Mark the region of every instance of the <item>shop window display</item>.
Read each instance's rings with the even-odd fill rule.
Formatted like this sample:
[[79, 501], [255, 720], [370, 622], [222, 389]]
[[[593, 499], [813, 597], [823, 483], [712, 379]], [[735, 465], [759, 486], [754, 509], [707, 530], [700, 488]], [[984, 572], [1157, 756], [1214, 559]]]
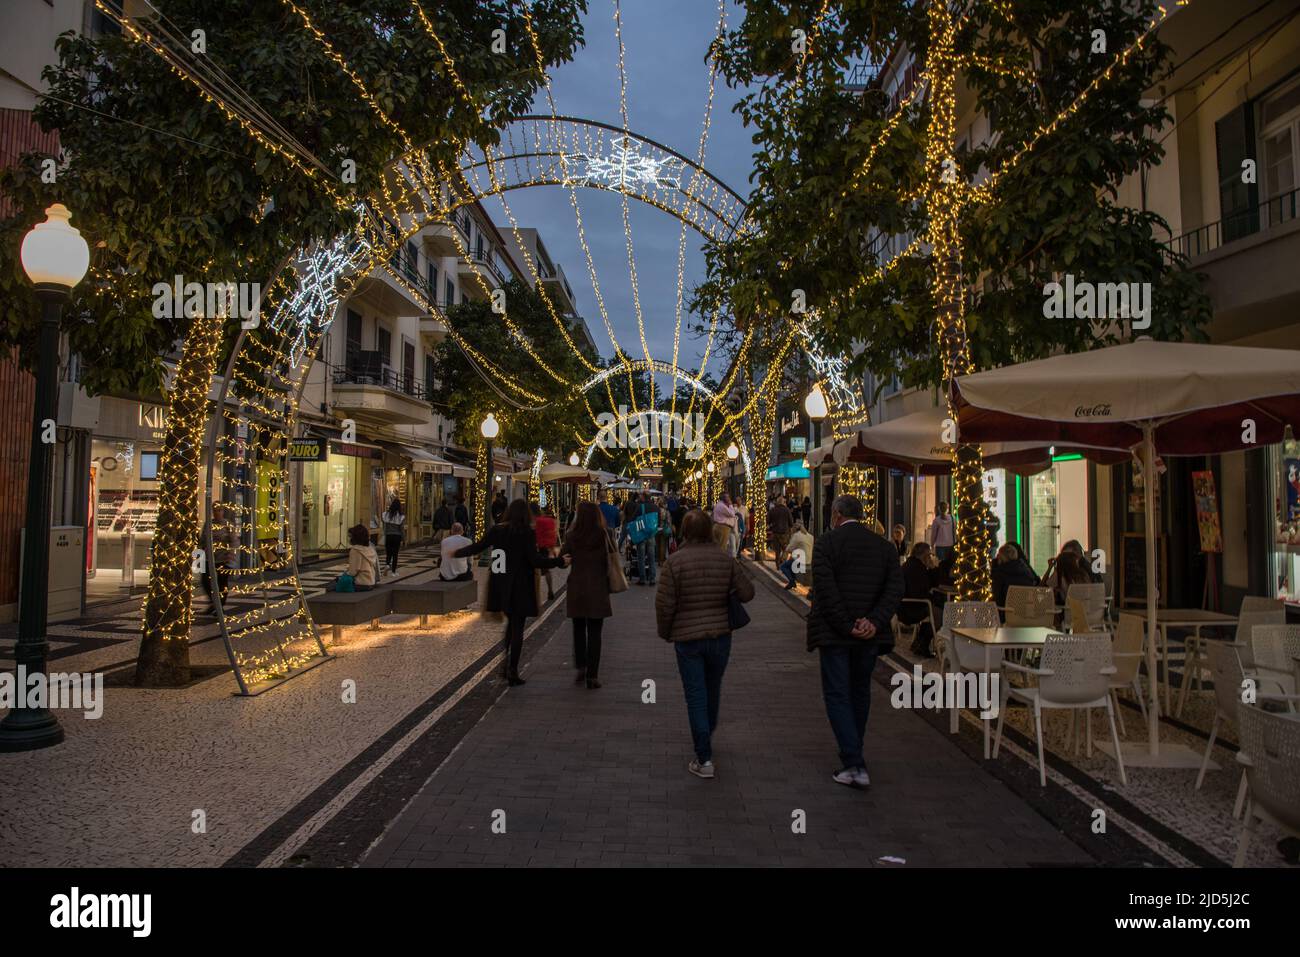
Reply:
[[[147, 584], [152, 543], [158, 512], [156, 469], [141, 469], [157, 459], [157, 449], [142, 450], [138, 441], [96, 440], [92, 442], [89, 488], [89, 512], [93, 526], [87, 557], [87, 591], [93, 597], [124, 593]], [[154, 478], [144, 477], [147, 470]]]
[[1275, 593], [1289, 604], [1300, 607], [1300, 442], [1288, 433], [1288, 439], [1269, 449], [1270, 474], [1277, 477], [1276, 513], [1274, 546], [1270, 555], [1269, 572], [1276, 589]]

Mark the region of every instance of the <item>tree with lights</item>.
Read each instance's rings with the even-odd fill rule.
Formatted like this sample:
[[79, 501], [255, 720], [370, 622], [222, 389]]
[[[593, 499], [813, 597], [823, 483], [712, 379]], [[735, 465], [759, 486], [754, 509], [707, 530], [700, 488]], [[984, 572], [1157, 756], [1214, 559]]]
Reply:
[[[946, 385], [967, 371], [1112, 343], [1125, 333], [1120, 324], [1046, 320], [1043, 311], [1043, 288], [1064, 272], [1096, 282], [1150, 282], [1154, 298], [1148, 334], [1163, 339], [1196, 336], [1210, 309], [1196, 276], [1159, 241], [1169, 230], [1157, 215], [1118, 203], [1121, 181], [1160, 161], [1162, 150], [1153, 133], [1169, 121], [1163, 105], [1142, 99], [1165, 71], [1169, 51], [1153, 33], [1163, 14], [1153, 0], [1124, 4], [1079, 4], [1073, 0], [882, 0], [836, 3], [747, 0], [745, 20], [722, 42], [718, 62], [733, 84], [767, 80], [737, 105], [759, 148], [749, 217], [757, 228], [709, 251], [710, 280], [698, 293], [704, 302], [725, 300], [761, 316], [788, 312], [792, 291], [799, 288], [816, 311], [816, 332], [827, 349], [852, 356], [852, 368], [912, 386]], [[854, 90], [844, 82], [851, 65], [911, 53], [921, 74], [914, 89], [892, 102], [876, 84]], [[964, 597], [982, 597], [987, 590], [982, 521], [961, 522], [957, 575]], [[957, 446], [954, 476], [961, 518], [979, 518], [982, 459], [977, 445]], [[995, 137], [977, 148], [958, 149], [956, 123], [958, 91], [994, 122]]]
[[[459, 337], [477, 353], [490, 356], [500, 372], [529, 380], [543, 400], [537, 406], [520, 408], [508, 400], [497, 382], [451, 337], [442, 341], [433, 355], [436, 385], [432, 399], [442, 412], [456, 422], [460, 445], [479, 445], [478, 424], [491, 412], [500, 423], [500, 430], [494, 444], [508, 448], [531, 450], [540, 447], [555, 453], [573, 448], [591, 426], [586, 408], [560, 380], [537, 375], [537, 360], [524, 352], [493, 310], [491, 300], [467, 300], [448, 309], [448, 322], [457, 329]], [[567, 344], [554, 334], [553, 320], [542, 299], [542, 293], [515, 279], [504, 287], [507, 311], [516, 329], [533, 342], [538, 358], [566, 381], [585, 379], [583, 366]], [[592, 389], [596, 398], [604, 395]]]
[[[423, 144], [432, 161], [453, 169], [465, 142], [495, 143], [499, 124], [527, 110], [548, 66], [570, 59], [581, 40], [582, 0], [539, 0], [524, 12], [516, 4], [457, 0], [428, 4], [403, 0], [280, 0], [154, 0], [155, 16], [119, 19], [120, 33], [59, 38], [59, 63], [46, 71], [50, 89], [34, 112], [44, 129], [58, 129], [67, 160], [51, 183], [42, 156], [30, 155], [0, 178], [15, 213], [0, 227], [0, 290], [10, 305], [0, 344], [17, 345], [30, 363], [39, 319], [38, 305], [25, 287], [17, 257], [19, 238], [51, 201], [65, 202], [92, 245], [92, 270], [64, 314], [70, 349], [83, 360], [82, 384], [90, 391], [160, 395], [171, 359], [176, 370], [167, 390], [169, 423], [159, 482], [160, 505], [137, 677], [139, 685], [173, 685], [187, 682], [192, 553], [199, 540], [198, 479], [211, 380], [239, 327], [218, 317], [154, 316], [153, 285], [179, 274], [195, 281], [263, 282], [277, 276], [293, 252], [356, 227], [351, 205], [383, 188], [387, 169], [412, 143]], [[523, 46], [528, 16], [542, 55]], [[502, 51], [495, 41], [498, 28], [511, 40]], [[392, 124], [375, 121], [380, 108]], [[357, 95], [363, 82], [371, 99]]]

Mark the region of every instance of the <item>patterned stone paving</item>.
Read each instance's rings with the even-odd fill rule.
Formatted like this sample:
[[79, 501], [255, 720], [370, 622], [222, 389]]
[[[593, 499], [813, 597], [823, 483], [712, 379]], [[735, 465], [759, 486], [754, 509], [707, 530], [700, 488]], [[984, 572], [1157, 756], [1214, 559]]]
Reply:
[[[178, 691], [108, 687], [103, 718], [85, 721], [79, 713], [60, 714], [68, 738], [62, 745], [38, 752], [0, 755], [0, 866], [218, 866], [232, 857], [466, 668], [499, 646], [502, 625], [492, 618], [470, 611], [432, 619], [424, 630], [412, 616], [387, 616], [377, 632], [366, 627], [346, 628], [341, 642], [327, 647], [338, 657], [256, 698], [239, 698], [229, 673]], [[61, 669], [87, 671], [131, 657], [124, 644], [63, 659]], [[195, 663], [223, 663], [226, 657], [212, 625], [191, 647]], [[356, 681], [357, 703], [342, 703], [343, 679]], [[206, 813], [206, 834], [192, 832], [193, 811]]]
[[[1035, 864], [1212, 865], [1232, 860], [1238, 829], [1230, 814], [1237, 782], [1229, 733], [1201, 792], [1191, 790], [1196, 771], [1131, 768], [1128, 788], [1121, 788], [1109, 757], [1065, 752], [1066, 716], [1048, 716], [1049, 788], [1039, 789], [1032, 736], [1022, 708], [1009, 711], [1007, 743], [998, 761], [983, 761], [979, 723], [968, 712], [956, 737], [947, 733], [947, 715], [893, 711], [886, 686], [875, 689], [869, 756], [876, 786], [865, 796], [828, 782], [834, 751], [819, 699], [815, 657], [802, 652], [802, 597], [761, 588], [754, 623], [738, 638], [725, 690], [716, 782], [701, 782], [684, 773], [690, 746], [671, 649], [652, 636], [651, 591], [635, 587], [616, 599], [619, 616], [609, 630], [603, 689], [590, 693], [571, 684], [568, 626], [557, 608], [528, 640], [528, 686], [505, 692], [491, 675], [501, 624], [471, 611], [450, 615], [420, 630], [417, 619], [390, 615], [379, 630], [346, 628], [333, 660], [256, 699], [236, 698], [229, 674], [175, 692], [110, 687], [102, 720], [63, 715], [68, 741], [48, 751], [3, 756], [0, 791], [0, 865], [343, 865], [355, 863], [389, 821], [366, 864], [873, 864], [890, 855], [914, 864]], [[112, 607], [110, 618], [55, 625], [61, 670], [96, 670], [132, 660], [139, 600]], [[1191, 697], [1182, 722], [1165, 724], [1164, 739], [1203, 749], [1213, 705], [1209, 694]], [[201, 618], [191, 648], [196, 663], [224, 663], [215, 625]], [[1252, 866], [1284, 866], [1266, 829], [1251, 849]], [[413, 548], [404, 557], [402, 572], [432, 568], [433, 554]], [[322, 588], [338, 571], [327, 564], [303, 572], [308, 588]], [[508, 835], [490, 835], [488, 816], [498, 806], [508, 811]], [[1094, 807], [1107, 809], [1110, 833], [1098, 838], [1088, 827]], [[879, 665], [878, 681], [913, 664], [902, 652]], [[659, 686], [656, 706], [641, 705], [641, 681], [650, 676]], [[808, 834], [790, 833], [790, 812], [797, 807], [808, 813]], [[343, 679], [357, 681], [357, 704], [341, 703]], [[207, 833], [193, 833], [194, 810], [206, 812]], [[1144, 729], [1134, 709], [1129, 734], [1140, 741]]]
[[[1068, 749], [1069, 715], [1063, 712], [1045, 713], [1045, 748], [1049, 755], [1049, 784], [1068, 785], [1089, 805], [1108, 808], [1108, 817], [1128, 820], [1131, 832], [1171, 864], [1230, 864], [1236, 852], [1240, 823], [1231, 817], [1240, 773], [1235, 758], [1236, 737], [1231, 730], [1219, 735], [1211, 758], [1222, 770], [1208, 772], [1201, 790], [1194, 790], [1196, 769], [1127, 768], [1128, 787], [1121, 786], [1113, 759], [1096, 749], [1089, 759], [1083, 746]], [[972, 713], [963, 713], [962, 731], [973, 759], [988, 764], [1021, 765], [1031, 770], [1032, 789], [1039, 789], [1032, 712], [1016, 706], [1008, 710], [1006, 728], [1020, 733], [1019, 754], [1002, 754], [997, 762], [983, 762], [982, 728]], [[1183, 744], [1203, 754], [1214, 709], [1212, 691], [1189, 694], [1181, 720], [1161, 720], [1162, 742]], [[1287, 867], [1275, 846], [1283, 834], [1262, 824], [1248, 858], [1248, 867]], [[1131, 697], [1121, 697], [1129, 741], [1146, 742], [1146, 727]], [[893, 656], [897, 668], [909, 673], [919, 660], [911, 655], [904, 639]], [[1093, 745], [1109, 734], [1100, 712], [1094, 718]], [[926, 671], [938, 670], [938, 662], [933, 659], [919, 662]], [[934, 719], [947, 735], [947, 712]], [[806, 607], [805, 589], [800, 588], [798, 602]], [[1172, 675], [1176, 688], [1181, 674], [1175, 668]], [[773, 572], [768, 579], [775, 584], [778, 576]]]

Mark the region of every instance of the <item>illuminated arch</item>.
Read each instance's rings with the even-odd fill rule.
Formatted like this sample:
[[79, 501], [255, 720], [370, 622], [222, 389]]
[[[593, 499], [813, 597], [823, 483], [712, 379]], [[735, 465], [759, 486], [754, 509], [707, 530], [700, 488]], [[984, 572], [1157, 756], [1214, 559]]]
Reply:
[[[388, 262], [409, 236], [484, 197], [526, 187], [548, 185], [602, 189], [620, 193], [667, 212], [708, 240], [723, 241], [748, 227], [745, 200], [701, 166], [649, 138], [602, 123], [566, 117], [525, 116], [503, 127], [502, 146], [492, 157], [467, 155], [451, 182], [432, 166], [426, 153], [416, 151], [397, 164], [384, 185], [384, 195], [356, 205], [357, 225], [352, 231], [301, 251], [269, 284], [263, 300], [275, 303], [268, 320], [239, 334], [229, 358], [208, 433], [207, 516], [211, 524], [214, 506], [222, 506], [249, 563], [231, 574], [231, 598], [259, 595], [260, 605], [244, 611], [213, 596], [222, 637], [242, 693], [255, 693], [254, 684], [286, 679], [327, 656], [308, 610], [299, 576], [287, 496], [280, 492], [289, 477], [289, 443], [297, 428], [299, 402], [317, 352], [339, 307], [361, 280], [378, 268], [384, 269], [434, 315], [440, 315], [435, 303]], [[646, 370], [676, 375], [715, 404], [720, 398], [698, 378], [667, 362], [639, 363]], [[738, 420], [729, 424], [749, 477], [753, 463]], [[212, 527], [204, 541], [209, 563], [215, 561]], [[624, 355], [615, 372], [638, 366]], [[465, 348], [451, 323], [446, 324], [453, 341]], [[648, 414], [658, 417], [671, 414], [653, 409]]]

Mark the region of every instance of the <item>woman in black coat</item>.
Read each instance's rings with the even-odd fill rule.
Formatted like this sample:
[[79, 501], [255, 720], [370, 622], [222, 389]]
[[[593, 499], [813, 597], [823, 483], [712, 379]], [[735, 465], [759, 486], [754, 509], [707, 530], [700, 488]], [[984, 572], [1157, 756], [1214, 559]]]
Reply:
[[579, 503], [573, 525], [568, 530], [561, 551], [561, 556], [570, 556], [572, 562], [567, 584], [566, 613], [573, 623], [574, 649], [574, 663], [577, 670], [576, 682], [590, 689], [601, 688], [598, 673], [601, 654], [603, 621], [613, 614], [610, 600], [609, 559], [613, 549], [602, 513], [594, 502], [584, 501]]
[[[931, 547], [927, 542], [917, 542], [912, 547], [910, 556], [902, 566], [905, 590], [903, 598], [931, 602], [930, 572], [935, 563]], [[935, 657], [932, 649], [933, 633], [930, 620], [930, 610], [914, 601], [900, 603], [897, 617], [902, 624], [918, 626], [910, 651], [919, 657], [928, 658]]]
[[1018, 544], [1010, 542], [999, 548], [991, 570], [992, 587], [995, 602], [1000, 608], [1005, 606], [1008, 589], [1011, 585], [1034, 587], [1039, 585], [1038, 576], [1025, 560]]
[[526, 619], [538, 613], [534, 569], [561, 567], [568, 564], [568, 559], [551, 557], [538, 549], [528, 504], [524, 499], [515, 499], [507, 506], [504, 522], [491, 527], [483, 539], [456, 551], [454, 557], [468, 557], [489, 549], [492, 560], [488, 589], [486, 611], [505, 613], [507, 620], [504, 642], [508, 650], [505, 672], [510, 687], [526, 683], [518, 674], [518, 668]]

